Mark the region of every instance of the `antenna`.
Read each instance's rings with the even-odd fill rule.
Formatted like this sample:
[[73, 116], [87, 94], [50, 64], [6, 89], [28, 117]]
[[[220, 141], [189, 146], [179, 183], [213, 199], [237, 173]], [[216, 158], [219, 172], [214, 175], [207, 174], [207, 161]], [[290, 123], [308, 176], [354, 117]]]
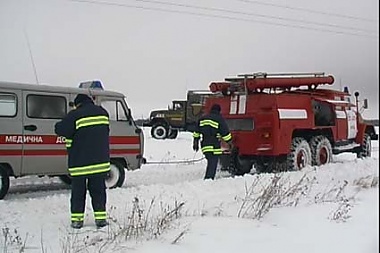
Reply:
[[37, 85], [38, 83], [39, 85], [39, 82], [36, 68], [32, 52], [28, 36], [27, 32], [25, 28], [25, 26], [23, 30], [24, 32], [24, 33], [27, 43], [29, 54], [30, 56], [33, 69]]

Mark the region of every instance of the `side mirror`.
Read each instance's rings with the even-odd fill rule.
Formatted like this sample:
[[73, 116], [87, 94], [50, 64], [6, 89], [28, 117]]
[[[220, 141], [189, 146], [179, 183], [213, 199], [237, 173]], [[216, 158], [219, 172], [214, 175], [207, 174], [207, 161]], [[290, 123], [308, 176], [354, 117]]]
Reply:
[[363, 102], [363, 107], [364, 109], [368, 109], [368, 99], [364, 99]]
[[69, 102], [69, 107], [74, 107], [74, 102], [72, 101]]

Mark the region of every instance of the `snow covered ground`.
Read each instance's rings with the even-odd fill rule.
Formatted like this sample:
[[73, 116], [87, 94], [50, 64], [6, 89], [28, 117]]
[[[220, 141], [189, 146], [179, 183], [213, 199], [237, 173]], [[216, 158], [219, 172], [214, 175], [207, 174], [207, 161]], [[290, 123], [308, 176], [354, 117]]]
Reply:
[[[95, 230], [89, 195], [87, 201], [87, 208], [84, 228], [75, 231], [70, 228], [69, 200], [71, 191], [57, 179], [45, 178], [24, 178], [12, 180], [10, 192], [0, 203], [0, 222], [2, 230], [0, 237], [0, 252], [154, 252], [158, 253], [229, 252], [254, 252], [267, 253], [290, 252], [295, 253], [316, 252], [371, 253], [379, 252], [379, 190], [378, 186], [379, 156], [378, 141], [374, 141], [372, 158], [362, 160], [351, 154], [334, 155], [334, 162], [325, 166], [308, 168], [300, 172], [291, 172], [279, 174], [248, 175], [232, 178], [219, 170], [215, 181], [203, 180], [206, 164], [204, 160], [191, 164], [146, 164], [139, 170], [126, 173], [126, 181], [122, 188], [108, 190], [108, 210], [110, 218], [110, 226], [99, 230]], [[152, 139], [149, 134], [149, 129], [145, 129], [145, 156], [149, 162], [167, 162], [202, 158], [200, 151], [195, 155], [191, 148], [192, 139], [190, 133], [181, 133], [177, 139], [161, 141]]]

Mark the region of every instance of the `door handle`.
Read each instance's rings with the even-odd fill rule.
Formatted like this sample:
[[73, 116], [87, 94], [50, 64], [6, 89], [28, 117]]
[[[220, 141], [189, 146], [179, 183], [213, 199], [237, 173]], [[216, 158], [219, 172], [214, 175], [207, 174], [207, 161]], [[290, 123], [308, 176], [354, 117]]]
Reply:
[[35, 125], [25, 125], [24, 128], [25, 130], [32, 131], [36, 131], [37, 130], [37, 126]]

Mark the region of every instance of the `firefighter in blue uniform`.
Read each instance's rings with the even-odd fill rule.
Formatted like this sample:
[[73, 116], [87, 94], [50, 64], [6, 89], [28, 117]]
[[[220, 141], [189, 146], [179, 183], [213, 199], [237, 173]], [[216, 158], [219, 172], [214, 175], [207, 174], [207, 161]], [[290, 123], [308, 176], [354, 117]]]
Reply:
[[83, 226], [84, 218], [86, 194], [88, 188], [91, 198], [96, 226], [99, 228], [107, 225], [106, 202], [106, 192], [105, 179], [106, 175], [110, 170], [109, 131], [109, 115], [105, 109], [94, 104], [93, 100], [89, 96], [82, 94], [78, 94], [74, 101], [75, 109], [71, 111], [59, 122], [55, 126], [55, 134], [66, 137], [66, 145], [68, 152], [68, 168], [72, 183], [71, 198], [71, 227], [78, 229]]
[[201, 149], [207, 160], [207, 166], [205, 175], [204, 179], [214, 179], [216, 172], [219, 157], [222, 153], [221, 145], [219, 140], [221, 139], [229, 144], [230, 149], [232, 149], [232, 136], [224, 119], [220, 114], [221, 108], [219, 104], [214, 104], [211, 109], [209, 114], [201, 117], [198, 122], [196, 129], [193, 133], [193, 150], [198, 152], [199, 148], [199, 141], [202, 137], [201, 144]]

